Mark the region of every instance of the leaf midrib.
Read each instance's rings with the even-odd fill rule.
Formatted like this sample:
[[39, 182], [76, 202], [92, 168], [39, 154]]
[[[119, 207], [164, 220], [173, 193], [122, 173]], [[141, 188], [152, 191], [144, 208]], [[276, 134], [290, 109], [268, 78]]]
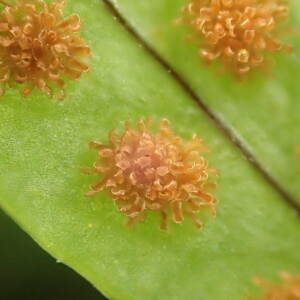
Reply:
[[127, 20], [110, 0], [102, 0], [108, 10], [125, 29], [143, 48], [149, 55], [153, 57], [183, 90], [209, 118], [221, 133], [244, 155], [248, 162], [275, 191], [280, 195], [282, 200], [295, 210], [300, 217], [300, 205], [296, 199], [285, 189], [259, 161], [253, 154], [249, 148], [234, 132], [221, 118], [211, 110], [193, 89], [190, 85], [175, 69], [175, 68], [164, 59], [160, 55], [155, 49], [151, 47]]

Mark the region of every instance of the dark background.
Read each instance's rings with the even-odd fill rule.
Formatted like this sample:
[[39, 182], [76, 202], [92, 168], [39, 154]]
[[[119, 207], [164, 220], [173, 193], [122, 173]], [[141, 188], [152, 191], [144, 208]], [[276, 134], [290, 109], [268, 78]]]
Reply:
[[64, 265], [55, 261], [56, 260], [44, 251], [6, 215], [0, 210], [0, 300], [105, 300], [106, 298], [99, 293], [91, 284], [72, 270]]

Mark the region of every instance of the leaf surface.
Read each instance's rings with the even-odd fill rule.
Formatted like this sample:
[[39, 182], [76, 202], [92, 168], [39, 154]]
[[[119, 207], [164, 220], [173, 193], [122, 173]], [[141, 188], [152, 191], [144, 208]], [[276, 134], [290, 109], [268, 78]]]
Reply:
[[[300, 258], [300, 222], [294, 211], [255, 168], [245, 158], [241, 152], [216, 126], [174, 79], [122, 26], [103, 2], [96, 0], [82, 1], [74, 0], [69, 3], [68, 12], [78, 12], [84, 21], [83, 34], [93, 50], [92, 71], [77, 82], [69, 82], [67, 86], [67, 96], [64, 102], [53, 101], [38, 93], [24, 100], [15, 91], [9, 91], [0, 103], [1, 124], [0, 131], [0, 206], [49, 253], [81, 274], [109, 297], [116, 300], [173, 299], [238, 300], [253, 289], [251, 280], [254, 276], [275, 277], [278, 271], [299, 272]], [[105, 193], [88, 200], [84, 194], [96, 179], [81, 173], [79, 167], [91, 165], [96, 154], [87, 149], [88, 142], [96, 138], [106, 142], [108, 132], [115, 127], [122, 130], [124, 121], [128, 119], [138, 120], [142, 116], [154, 116], [157, 120], [168, 117], [175, 132], [188, 139], [194, 131], [202, 137], [212, 150], [208, 156], [211, 165], [217, 168], [221, 174], [216, 195], [219, 201], [217, 218], [206, 221], [204, 231], [196, 231], [191, 223], [185, 222], [182, 226], [173, 224], [167, 233], [159, 231], [159, 218], [151, 213], [146, 221], [130, 230], [124, 227], [125, 218], [116, 210], [110, 198]], [[218, 83], [211, 73], [211, 95], [233, 85], [230, 80]], [[245, 122], [244, 107], [236, 107], [234, 100], [224, 95], [224, 99], [234, 108], [242, 111], [239, 118], [241, 125]], [[199, 78], [208, 76], [208, 71], [199, 68]], [[136, 2], [137, 8], [150, 8], [149, 4], [140, 5]], [[159, 7], [158, 1], [151, 0], [155, 5], [151, 8]], [[251, 101], [246, 99], [239, 99], [239, 103]], [[257, 133], [254, 126], [253, 137]], [[270, 143], [270, 148], [278, 146]]]

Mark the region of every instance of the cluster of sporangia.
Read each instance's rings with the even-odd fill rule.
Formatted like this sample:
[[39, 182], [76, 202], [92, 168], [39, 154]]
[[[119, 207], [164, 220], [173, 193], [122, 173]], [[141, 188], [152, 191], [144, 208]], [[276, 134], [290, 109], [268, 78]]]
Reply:
[[0, 12], [0, 95], [4, 93], [6, 85], [20, 89], [23, 96], [27, 96], [36, 88], [52, 96], [54, 90], [58, 88], [61, 100], [64, 96], [64, 83], [65, 77], [76, 79], [89, 69], [87, 65], [82, 61], [82, 57], [89, 56], [91, 51], [82, 38], [78, 36], [81, 23], [78, 15], [74, 14], [65, 19], [63, 15], [63, 8], [65, 4], [65, 0], [58, 0], [50, 2], [46, 2], [42, 0], [17, 0], [12, 4], [6, 1], [0, 0], [0, 3], [6, 6]]
[[104, 175], [100, 181], [91, 186], [87, 196], [92, 196], [104, 189], [108, 190], [119, 210], [129, 218], [128, 224], [132, 225], [145, 219], [145, 210], [159, 212], [161, 216], [161, 229], [167, 229], [167, 216], [171, 215], [174, 223], [182, 223], [186, 216], [191, 218], [199, 229], [203, 224], [197, 215], [200, 211], [207, 210], [215, 216], [215, 198], [207, 191], [216, 186], [214, 182], [208, 180], [210, 175], [216, 175], [216, 171], [208, 166], [208, 162], [201, 154], [208, 150], [203, 143], [195, 134], [190, 141], [185, 141], [174, 133], [170, 128], [167, 120], [161, 120], [159, 131], [155, 134], [149, 131], [149, 121], [142, 119], [138, 123], [138, 129], [133, 129], [127, 121], [125, 132], [120, 138], [114, 129], [110, 134], [108, 146], [98, 142], [90, 142], [90, 148], [98, 150], [98, 157], [92, 168], [84, 168], [88, 174], [99, 174]]
[[300, 276], [295, 276], [285, 272], [281, 274], [283, 281], [284, 282], [278, 283], [274, 283], [261, 279], [257, 279], [256, 281], [259, 285], [263, 287], [264, 291], [262, 296], [257, 298], [249, 298], [249, 300], [300, 300]]
[[184, 17], [180, 18], [178, 22], [183, 22], [192, 26], [196, 32], [196, 36], [200, 36], [201, 41], [201, 45], [199, 53], [204, 60], [209, 63], [217, 59], [221, 60], [225, 68], [230, 70], [239, 75], [245, 74], [255, 68], [265, 65], [266, 57], [266, 53], [280, 50], [285, 47], [276, 37], [278, 25], [284, 21], [288, 14], [288, 9], [285, 0], [188, 0], [188, 4], [184, 8]]

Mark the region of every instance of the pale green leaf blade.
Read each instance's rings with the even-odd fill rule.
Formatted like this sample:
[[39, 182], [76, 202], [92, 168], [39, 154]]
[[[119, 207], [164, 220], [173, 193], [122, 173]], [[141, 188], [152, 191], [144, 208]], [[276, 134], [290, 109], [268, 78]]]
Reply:
[[[79, 13], [85, 21], [83, 33], [93, 48], [92, 71], [80, 81], [68, 84], [67, 96], [64, 102], [59, 103], [37, 94], [28, 99], [21, 99], [17, 93], [10, 91], [0, 104], [1, 121], [0, 136], [0, 205], [11, 216], [49, 253], [81, 274], [112, 299], [122, 300], [159, 299], [223, 299], [238, 300], [253, 289], [251, 279], [257, 275], [272, 277], [279, 271], [299, 272], [300, 255], [298, 250], [300, 242], [300, 226], [298, 218], [293, 211], [213, 123], [199, 108], [173, 79], [121, 26], [102, 3], [96, 0], [84, 2], [73, 0], [68, 9]], [[142, 116], [154, 116], [158, 119], [165, 117], [170, 120], [174, 131], [188, 139], [194, 131], [203, 137], [212, 150], [209, 158], [212, 166], [220, 170], [221, 176], [216, 194], [219, 201], [218, 216], [206, 222], [204, 230], [198, 233], [188, 221], [181, 226], [172, 224], [168, 233], [159, 231], [158, 216], [150, 214], [146, 222], [130, 230], [123, 226], [125, 219], [115, 208], [111, 200], [103, 194], [88, 200], [83, 196], [94, 179], [80, 173], [80, 166], [91, 165], [96, 155], [86, 148], [89, 141], [96, 138], [106, 140], [108, 131], [115, 127], [121, 129], [123, 121], [129, 118], [136, 120]]]

